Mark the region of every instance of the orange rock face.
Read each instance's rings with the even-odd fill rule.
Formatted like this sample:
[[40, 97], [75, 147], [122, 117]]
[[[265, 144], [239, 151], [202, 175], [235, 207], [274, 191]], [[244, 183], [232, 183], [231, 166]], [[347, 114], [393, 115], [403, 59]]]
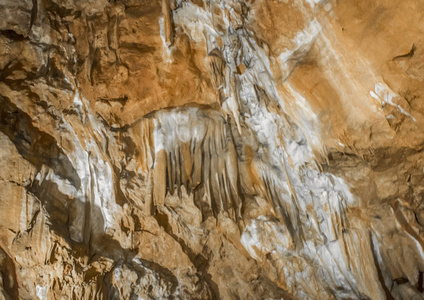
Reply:
[[424, 5], [423, 1], [249, 0], [61, 1], [53, 0], [3, 0], [0, 9], [0, 299], [422, 299], [424, 295], [424, 204], [424, 131], [424, 74]]

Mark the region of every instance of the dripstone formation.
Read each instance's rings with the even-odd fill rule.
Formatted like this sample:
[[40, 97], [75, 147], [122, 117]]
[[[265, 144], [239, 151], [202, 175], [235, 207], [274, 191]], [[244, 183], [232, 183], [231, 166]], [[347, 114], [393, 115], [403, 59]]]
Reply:
[[0, 0], [0, 299], [406, 299], [424, 298], [424, 2], [420, 0], [202, 0]]

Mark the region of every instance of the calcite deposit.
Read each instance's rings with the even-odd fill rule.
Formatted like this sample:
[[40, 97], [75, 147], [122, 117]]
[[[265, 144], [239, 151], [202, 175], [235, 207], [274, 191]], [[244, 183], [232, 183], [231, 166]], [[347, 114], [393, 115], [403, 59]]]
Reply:
[[424, 1], [418, 0], [87, 0], [0, 0], [0, 299], [423, 299], [424, 241]]

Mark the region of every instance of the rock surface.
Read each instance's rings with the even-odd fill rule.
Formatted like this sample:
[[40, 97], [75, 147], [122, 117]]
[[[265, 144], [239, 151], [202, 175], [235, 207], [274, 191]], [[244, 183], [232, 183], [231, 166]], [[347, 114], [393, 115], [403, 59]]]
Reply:
[[423, 299], [424, 258], [424, 2], [417, 0], [321, 0], [204, 0], [65, 0], [2, 0], [0, 10], [0, 299]]

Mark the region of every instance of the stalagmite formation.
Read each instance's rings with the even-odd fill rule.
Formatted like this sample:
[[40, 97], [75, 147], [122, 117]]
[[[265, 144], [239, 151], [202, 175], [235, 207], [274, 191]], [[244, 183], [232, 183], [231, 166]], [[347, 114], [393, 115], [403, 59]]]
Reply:
[[0, 10], [0, 299], [423, 299], [424, 279], [424, 104], [424, 5], [421, 1], [309, 0], [211, 0], [93, 1], [74, 0], [2, 0]]

